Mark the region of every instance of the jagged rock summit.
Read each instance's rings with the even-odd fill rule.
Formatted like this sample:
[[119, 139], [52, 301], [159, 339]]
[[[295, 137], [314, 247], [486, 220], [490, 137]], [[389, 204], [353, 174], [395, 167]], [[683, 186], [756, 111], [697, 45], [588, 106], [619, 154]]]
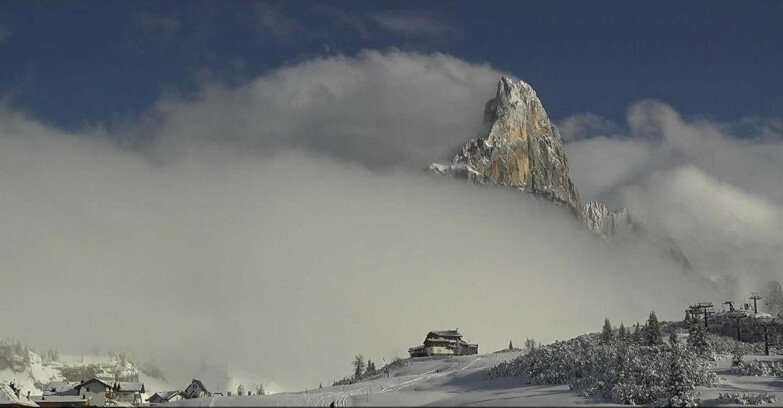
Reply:
[[586, 223], [593, 232], [606, 238], [612, 238], [619, 230], [630, 229], [631, 219], [625, 208], [616, 213], [609, 210], [604, 204], [596, 202], [581, 204], [578, 190], [570, 178], [568, 162], [560, 135], [555, 125], [550, 120], [540, 100], [531, 86], [522, 81], [516, 82], [505, 76], [499, 80], [495, 98], [485, 104], [484, 119], [489, 130], [486, 136], [473, 139], [467, 142], [451, 164], [432, 163], [428, 170], [440, 174], [449, 174], [483, 184], [494, 184], [514, 187], [568, 207], [575, 216]]
[[442, 173], [451, 173], [479, 183], [490, 183], [515, 187], [566, 205], [576, 214], [580, 213], [578, 192], [570, 178], [568, 164], [563, 145], [556, 127], [552, 124], [539, 99], [531, 86], [521, 81], [517, 83], [504, 76], [498, 84], [496, 97], [486, 102], [484, 114], [485, 121], [490, 127], [486, 137], [475, 138], [466, 143], [451, 165], [432, 164], [429, 169]]

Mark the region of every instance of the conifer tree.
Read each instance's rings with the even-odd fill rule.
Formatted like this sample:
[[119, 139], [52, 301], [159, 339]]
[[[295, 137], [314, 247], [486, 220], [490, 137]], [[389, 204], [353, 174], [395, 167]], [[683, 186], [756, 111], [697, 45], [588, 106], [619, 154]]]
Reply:
[[605, 318], [605, 320], [603, 328], [600, 339], [601, 344], [607, 345], [612, 343], [614, 339], [613, 330], [610, 322], [608, 318]]
[[641, 344], [642, 340], [642, 335], [638, 322], [637, 323], [633, 333], [631, 337], [631, 338], [634, 343]]
[[646, 345], [651, 346], [659, 345], [663, 344], [663, 340], [661, 328], [660, 324], [654, 311], [652, 311], [649, 316], [647, 324], [645, 330], [645, 341]]
[[513, 349], [513, 345], [511, 340], [510, 339], [508, 349], [511, 350]]
[[689, 325], [689, 329], [688, 346], [692, 348], [697, 354], [704, 355], [708, 354], [710, 348], [706, 338], [706, 330], [697, 318], [692, 318]]
[[676, 333], [677, 332], [672, 331], [670, 334], [669, 338], [669, 342], [672, 347], [674, 347], [678, 345], [678, 337]]
[[686, 407], [695, 405], [692, 397], [687, 394], [688, 390], [692, 389], [692, 380], [688, 378], [688, 374], [682, 363], [682, 351], [679, 345], [675, 345], [670, 366], [669, 379], [667, 383], [667, 389], [669, 398], [667, 406], [676, 407]]
[[617, 338], [619, 342], [623, 343], [627, 342], [629, 335], [629, 334], [623, 323], [621, 321], [621, 324], [618, 330], [618, 333]]
[[356, 356], [355, 357], [352, 363], [354, 367], [354, 378], [357, 379], [361, 378], [361, 377], [365, 370], [365, 363], [363, 355], [360, 354]]

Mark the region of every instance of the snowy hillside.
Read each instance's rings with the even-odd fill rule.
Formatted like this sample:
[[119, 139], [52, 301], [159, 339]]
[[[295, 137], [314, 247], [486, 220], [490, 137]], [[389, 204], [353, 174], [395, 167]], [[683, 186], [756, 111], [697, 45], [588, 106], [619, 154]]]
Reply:
[[94, 377], [113, 380], [114, 378], [144, 382], [147, 393], [142, 396], [146, 398], [157, 391], [176, 389], [164, 379], [154, 377], [139, 369], [123, 355], [58, 355], [53, 359], [51, 353], [45, 353], [43, 357], [37, 353], [19, 344], [2, 343], [0, 347], [0, 383], [7, 383], [14, 382], [21, 390], [21, 394], [41, 395], [46, 384], [56, 381], [64, 381], [77, 382]]
[[234, 397], [217, 397], [179, 401], [171, 405], [184, 406], [327, 406], [333, 402], [338, 406], [364, 406], [477, 405], [560, 406], [590, 403], [598, 405], [615, 405], [607, 402], [587, 400], [568, 390], [568, 386], [524, 386], [518, 378], [507, 378], [488, 381], [483, 379], [490, 368], [499, 363], [520, 356], [520, 352], [505, 353], [438, 358], [414, 358], [411, 365], [391, 370], [388, 377], [379, 375], [367, 381], [344, 386], [328, 387], [296, 393], [281, 393], [273, 395]]

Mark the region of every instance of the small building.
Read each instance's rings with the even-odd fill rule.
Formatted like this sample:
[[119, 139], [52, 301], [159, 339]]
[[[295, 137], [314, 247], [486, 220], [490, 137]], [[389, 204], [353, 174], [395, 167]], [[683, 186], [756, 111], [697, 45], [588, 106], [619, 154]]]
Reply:
[[101, 393], [109, 393], [113, 391], [113, 384], [103, 380], [97, 378], [93, 378], [82, 382], [74, 387], [77, 391], [77, 395], [86, 395], [88, 398], [94, 395]]
[[181, 390], [175, 390], [171, 391], [161, 391], [155, 393], [150, 397], [145, 400], [151, 404], [155, 404], [178, 401], [184, 399], [183, 395]]
[[141, 395], [146, 393], [144, 384], [139, 382], [116, 382], [113, 387], [114, 395], [114, 399], [117, 401], [129, 402], [135, 405], [139, 405], [142, 401]]
[[182, 392], [182, 396], [186, 399], [210, 397], [211, 393], [209, 392], [201, 381], [197, 379], [193, 379], [190, 385]]
[[456, 330], [430, 331], [425, 338], [423, 345], [410, 348], [408, 351], [411, 357], [438, 356], [461, 355], [474, 355], [478, 354], [478, 345], [469, 343], [461, 339], [463, 336]]
[[17, 388], [5, 383], [0, 383], [0, 407], [7, 408], [34, 407], [38, 407], [38, 405], [33, 401], [24, 396], [20, 396]]

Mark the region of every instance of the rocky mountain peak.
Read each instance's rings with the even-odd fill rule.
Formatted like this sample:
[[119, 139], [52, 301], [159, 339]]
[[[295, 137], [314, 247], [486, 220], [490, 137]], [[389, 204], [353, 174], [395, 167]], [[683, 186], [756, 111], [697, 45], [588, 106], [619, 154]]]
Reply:
[[551, 122], [539, 99], [531, 86], [521, 81], [516, 82], [503, 76], [498, 83], [496, 97], [486, 102], [484, 116], [488, 131], [486, 135], [468, 141], [450, 165], [433, 164], [429, 170], [439, 173], [448, 173], [481, 183], [489, 183], [514, 187], [568, 206], [574, 215], [581, 216], [581, 211], [578, 192], [570, 178], [567, 158], [557, 129]]

